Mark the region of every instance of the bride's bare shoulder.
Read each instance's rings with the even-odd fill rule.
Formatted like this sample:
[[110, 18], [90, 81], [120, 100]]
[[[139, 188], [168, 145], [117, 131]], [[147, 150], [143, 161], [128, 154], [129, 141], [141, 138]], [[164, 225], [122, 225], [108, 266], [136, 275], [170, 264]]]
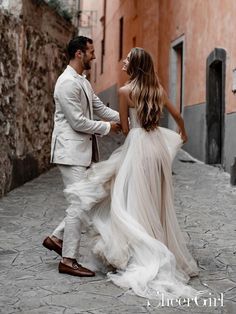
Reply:
[[129, 107], [133, 107], [133, 104], [131, 98], [131, 88], [130, 84], [127, 84], [125, 85], [120, 88], [119, 89], [119, 93], [120, 99], [121, 101], [125, 101]]
[[131, 89], [130, 84], [127, 84], [119, 88], [119, 94], [120, 94], [124, 95], [129, 96], [129, 95], [131, 91]]

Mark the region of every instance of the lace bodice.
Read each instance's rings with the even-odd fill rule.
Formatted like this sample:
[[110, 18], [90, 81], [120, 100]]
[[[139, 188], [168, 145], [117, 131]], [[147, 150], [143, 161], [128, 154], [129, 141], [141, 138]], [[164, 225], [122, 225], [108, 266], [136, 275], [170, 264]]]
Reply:
[[137, 113], [136, 108], [131, 108], [130, 106], [129, 110], [130, 124], [130, 128], [140, 128], [141, 126], [139, 122], [137, 117]]

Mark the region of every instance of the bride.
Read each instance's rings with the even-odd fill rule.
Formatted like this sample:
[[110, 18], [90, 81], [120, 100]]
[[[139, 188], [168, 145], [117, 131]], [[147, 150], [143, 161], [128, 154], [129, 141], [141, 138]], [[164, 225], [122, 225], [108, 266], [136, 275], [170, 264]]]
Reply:
[[[139, 296], [158, 299], [162, 294], [167, 298], [192, 297], [198, 294], [196, 290], [187, 285], [189, 278], [197, 275], [198, 271], [196, 264], [187, 248], [177, 220], [173, 202], [172, 173], [171, 169], [173, 159], [177, 151], [187, 139], [183, 119], [168, 100], [155, 72], [152, 58], [143, 48], [132, 48], [124, 61], [123, 69], [130, 76], [127, 84], [119, 90], [120, 100], [120, 120], [123, 133], [127, 136], [124, 144], [115, 151], [108, 160], [93, 164], [88, 171], [85, 179], [68, 187], [65, 191], [67, 198], [76, 205], [77, 215], [95, 231], [93, 251], [103, 262], [116, 268], [116, 272], [108, 273], [108, 278], [120, 287], [131, 290]], [[163, 106], [170, 112], [180, 129], [180, 135], [173, 131], [160, 127], [159, 122]]]

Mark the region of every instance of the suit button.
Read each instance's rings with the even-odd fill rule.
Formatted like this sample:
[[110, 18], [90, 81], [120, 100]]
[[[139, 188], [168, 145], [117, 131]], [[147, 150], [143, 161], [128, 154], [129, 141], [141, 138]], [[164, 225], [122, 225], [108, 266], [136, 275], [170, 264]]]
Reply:
[[91, 136], [90, 139], [91, 140], [92, 140]]

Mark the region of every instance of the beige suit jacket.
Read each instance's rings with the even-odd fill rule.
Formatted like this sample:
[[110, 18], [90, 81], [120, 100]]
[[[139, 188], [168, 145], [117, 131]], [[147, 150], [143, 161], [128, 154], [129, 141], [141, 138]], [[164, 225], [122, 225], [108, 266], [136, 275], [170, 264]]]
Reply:
[[[86, 78], [78, 74], [72, 67], [68, 65], [64, 72], [60, 76], [56, 82], [54, 94], [55, 105], [54, 126], [51, 145], [51, 162], [56, 164], [88, 166], [91, 164], [92, 158], [92, 142], [93, 135], [98, 135], [103, 136], [107, 131], [107, 122], [103, 121], [97, 121], [93, 120], [93, 114], [95, 114], [102, 119], [108, 121], [114, 121], [119, 122], [119, 116], [118, 112], [106, 107], [95, 94], [90, 84]], [[97, 149], [97, 143], [95, 142], [95, 149]]]

